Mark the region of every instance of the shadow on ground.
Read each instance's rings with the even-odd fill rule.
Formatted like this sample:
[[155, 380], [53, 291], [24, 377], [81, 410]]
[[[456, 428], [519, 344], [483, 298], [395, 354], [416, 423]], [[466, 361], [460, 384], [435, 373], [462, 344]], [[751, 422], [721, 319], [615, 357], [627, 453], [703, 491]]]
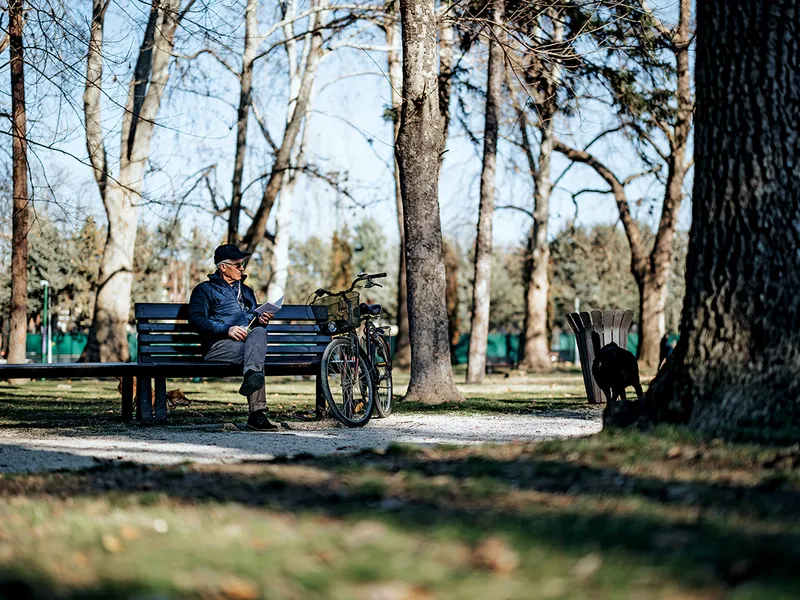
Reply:
[[442, 452], [425, 455], [399, 448], [387, 453], [229, 465], [164, 467], [157, 468], [133, 465], [101, 466], [82, 473], [58, 473], [32, 478], [17, 477], [0, 481], [0, 497], [34, 494], [37, 498], [66, 499], [81, 496], [118, 498], [125, 495], [156, 494], [179, 504], [234, 503], [261, 509], [294, 513], [310, 513], [343, 520], [378, 519], [396, 528], [428, 535], [439, 530], [470, 544], [488, 534], [501, 534], [522, 551], [533, 547], [563, 550], [579, 556], [588, 551], [614, 554], [639, 565], [657, 568], [684, 586], [710, 586], [730, 592], [743, 585], [754, 586], [771, 597], [794, 590], [800, 585], [800, 531], [797, 526], [798, 491], [779, 478], [753, 486], [632, 475], [608, 466], [600, 468], [575, 460], [519, 455], [506, 459]]

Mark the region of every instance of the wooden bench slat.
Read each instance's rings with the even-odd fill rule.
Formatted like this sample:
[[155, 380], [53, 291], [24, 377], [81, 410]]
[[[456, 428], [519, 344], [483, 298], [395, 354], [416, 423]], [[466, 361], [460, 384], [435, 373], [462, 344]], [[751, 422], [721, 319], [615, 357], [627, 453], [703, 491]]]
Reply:
[[[167, 354], [172, 355], [201, 355], [202, 351], [200, 345], [187, 345], [183, 346], [175, 345], [148, 345], [139, 346], [139, 355]], [[327, 344], [310, 344], [306, 345], [267, 345], [267, 354], [322, 354], [327, 346]]]
[[[138, 336], [138, 341], [140, 346], [150, 344], [200, 344], [200, 339], [197, 334], [189, 333], [181, 333], [177, 334], [146, 334]], [[329, 343], [332, 338], [329, 336], [312, 334], [279, 334], [271, 333], [268, 337], [269, 344], [305, 343]]]
[[[183, 332], [197, 335], [195, 331], [189, 323], [185, 322], [176, 323], [150, 322], [137, 322], [137, 331], [140, 333], [176, 333]], [[317, 324], [301, 323], [290, 323], [282, 322], [276, 323], [273, 321], [267, 327], [268, 333], [290, 333], [294, 334], [307, 333], [319, 333], [326, 335]]]
[[[195, 376], [204, 376], [206, 367], [231, 367], [235, 373], [236, 366], [241, 374], [242, 364], [204, 361], [201, 356], [159, 355], [142, 356], [138, 364], [150, 367], [154, 365], [171, 365], [192, 366], [195, 370]], [[293, 365], [321, 365], [321, 354], [297, 354], [295, 355], [266, 355], [264, 364], [274, 367], [281, 366], [286, 367], [289, 371]]]
[[[144, 319], [183, 320], [188, 319], [189, 304], [150, 303], [136, 303], [134, 312], [137, 320]], [[317, 317], [312, 307], [305, 305], [285, 305], [275, 315], [274, 320], [296, 320], [315, 321]]]
[[[221, 377], [242, 377], [242, 365], [233, 364], [206, 362], [177, 362], [155, 360], [143, 363], [139, 363], [140, 369], [139, 374], [143, 376], [170, 379], [189, 377], [200, 377], [204, 378]], [[319, 375], [320, 362], [311, 358], [292, 357], [291, 362], [277, 360], [265, 363], [264, 370], [266, 376]]]

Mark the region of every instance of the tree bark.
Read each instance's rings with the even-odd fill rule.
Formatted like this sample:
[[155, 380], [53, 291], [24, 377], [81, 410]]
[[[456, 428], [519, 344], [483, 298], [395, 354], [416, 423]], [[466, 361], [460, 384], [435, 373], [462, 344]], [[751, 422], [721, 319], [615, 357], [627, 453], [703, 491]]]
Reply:
[[257, 46], [255, 39], [258, 33], [257, 9], [259, 0], [247, 0], [245, 15], [245, 28], [244, 47], [242, 57], [242, 69], [240, 75], [240, 99], [237, 116], [237, 134], [229, 218], [227, 243], [239, 244], [239, 222], [241, 210], [242, 190], [242, 182], [247, 142], [247, 133], [251, 99], [253, 72], [253, 65], [256, 54]]
[[[273, 250], [273, 274], [268, 287], [268, 296], [273, 299], [285, 295], [288, 279], [291, 218], [294, 199], [294, 192], [300, 173], [295, 169], [285, 171], [276, 216], [276, 229]], [[285, 39], [289, 40], [285, 44], [289, 68], [289, 103], [287, 109], [287, 126], [294, 119], [298, 106], [298, 98], [302, 85], [304, 69], [316, 65], [317, 58], [311, 59], [311, 34], [306, 35], [302, 54], [299, 61], [297, 55], [297, 44], [294, 31], [294, 21], [289, 21], [284, 27]], [[303, 162], [305, 145], [309, 126], [309, 114], [297, 115], [303, 119], [303, 126], [294, 162], [296, 167]], [[285, 18], [289, 20], [296, 15], [296, 4], [293, 0], [288, 3]], [[314, 91], [314, 82], [312, 78], [308, 93], [307, 107], [313, 105]]]
[[795, 0], [778, 0], [768, 3], [732, 3], [722, 0], [698, 3], [696, 78], [697, 99], [695, 149], [697, 167], [693, 195], [693, 213], [680, 340], [666, 368], [658, 373], [642, 405], [608, 413], [606, 423], [613, 425], [635, 421], [688, 423], [692, 428], [713, 434], [726, 434], [742, 428], [763, 439], [778, 434], [777, 430], [800, 426], [800, 260], [800, 239], [797, 222], [800, 211], [800, 123], [796, 109], [800, 104], [800, 11]]
[[[537, 106], [539, 117], [540, 146], [538, 165], [534, 162], [526, 127], [526, 121], [522, 120], [522, 145], [528, 160], [534, 186], [534, 220], [529, 240], [527, 264], [525, 274], [525, 312], [521, 344], [520, 368], [536, 372], [549, 371], [552, 367], [548, 334], [549, 268], [550, 246], [547, 237], [547, 230], [549, 219], [549, 202], [552, 192], [551, 163], [556, 115], [558, 110], [558, 93], [561, 83], [561, 65], [556, 58], [550, 57], [543, 82], [535, 82], [540, 91]], [[550, 16], [553, 26], [552, 43], [563, 42], [564, 28], [557, 11], [551, 11]]]
[[[294, 107], [290, 107], [290, 113], [280, 146], [277, 151], [273, 165], [258, 208], [244, 238], [243, 242], [248, 252], [253, 252], [265, 237], [267, 223], [271, 211], [284, 180], [284, 173], [291, 168], [291, 158], [303, 120], [308, 108], [312, 88], [318, 64], [322, 56], [323, 28], [317, 25], [325, 22], [327, 11], [322, 11], [311, 15], [309, 29], [313, 32], [308, 43], [308, 55]], [[329, 0], [320, 0], [319, 6], [329, 5]]]
[[104, 11], [101, 4], [96, 0], [93, 7], [93, 17], [88, 54], [87, 79], [84, 100], [87, 146], [108, 219], [108, 232], [100, 267], [99, 282], [93, 321], [81, 361], [128, 361], [129, 355], [126, 328], [130, 314], [133, 261], [145, 165], [149, 155], [155, 122], [168, 79], [175, 32], [179, 23], [180, 0], [153, 0], [147, 26], [131, 82], [122, 124], [119, 174], [115, 180], [108, 177], [101, 123], [102, 48]]
[[400, 129], [396, 145], [396, 154], [401, 176], [406, 244], [408, 297], [412, 359], [411, 378], [405, 399], [432, 404], [463, 400], [453, 381], [447, 330], [447, 316], [445, 302], [445, 278], [438, 192], [440, 157], [444, 143], [438, 93], [438, 72], [436, 60], [436, 21], [433, 0], [400, 0], [403, 37], [403, 99]]
[[[397, 303], [397, 322], [398, 332], [396, 338], [396, 346], [393, 364], [402, 368], [410, 368], [411, 360], [411, 349], [409, 333], [405, 239], [402, 194], [399, 169], [395, 158], [394, 165], [395, 195], [399, 232], [399, 257]], [[388, 76], [391, 89], [393, 132], [393, 138], [396, 144], [400, 126], [400, 114], [402, 103], [401, 91], [402, 87], [402, 65], [398, 46], [401, 42], [401, 35], [399, 15], [399, 2], [395, 0], [392, 4], [392, 8], [390, 16], [392, 20], [385, 26], [386, 44], [390, 49], [387, 55]]]
[[654, 244], [645, 269], [639, 276], [640, 298], [640, 332], [638, 358], [644, 368], [653, 371], [658, 367], [660, 356], [660, 342], [666, 331], [665, 318], [666, 288], [672, 263], [673, 247], [678, 213], [684, 196], [683, 187], [688, 168], [686, 157], [694, 107], [694, 101], [691, 90], [690, 59], [689, 55], [690, 41], [691, 0], [680, 0], [678, 28], [672, 33], [671, 43], [677, 66], [677, 117], [673, 127], [666, 131], [670, 149], [667, 162], [668, 171], [660, 220]]
[[492, 26], [488, 36], [488, 47], [489, 51], [487, 75], [483, 160], [480, 187], [479, 213], [475, 246], [473, 295], [467, 377], [467, 383], [481, 383], [485, 377], [488, 337], [491, 287], [492, 247], [492, 225], [494, 213], [494, 202], [498, 127], [500, 107], [502, 102], [502, 86], [504, 66], [504, 53], [501, 40], [504, 17], [504, 0], [494, 0], [492, 10]]
[[[25, 363], [26, 339], [27, 330], [28, 234], [30, 227], [30, 216], [28, 192], [27, 133], [24, 72], [23, 9], [24, 0], [9, 0], [9, 22], [10, 72], [12, 100], [12, 189], [13, 201], [11, 281], [11, 309], [8, 363]], [[12, 383], [25, 383], [26, 379], [18, 379]]]

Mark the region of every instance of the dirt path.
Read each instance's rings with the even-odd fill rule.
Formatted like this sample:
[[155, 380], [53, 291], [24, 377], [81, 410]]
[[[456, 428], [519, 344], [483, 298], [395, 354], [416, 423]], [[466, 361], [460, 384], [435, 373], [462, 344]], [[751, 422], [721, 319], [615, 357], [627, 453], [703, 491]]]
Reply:
[[187, 461], [207, 463], [231, 463], [246, 460], [267, 460], [273, 457], [305, 453], [317, 455], [359, 451], [368, 448], [386, 448], [392, 441], [425, 444], [453, 443], [457, 444], [498, 443], [590, 435], [601, 430], [600, 413], [555, 413], [551, 415], [402, 415], [372, 420], [367, 427], [360, 429], [291, 423], [292, 429], [273, 433], [257, 433], [240, 430], [224, 431], [220, 425], [194, 428], [121, 426], [113, 430], [59, 429], [9, 429], [0, 431], [0, 472], [10, 473], [87, 468], [103, 461], [132, 461], [153, 464], [172, 464]]

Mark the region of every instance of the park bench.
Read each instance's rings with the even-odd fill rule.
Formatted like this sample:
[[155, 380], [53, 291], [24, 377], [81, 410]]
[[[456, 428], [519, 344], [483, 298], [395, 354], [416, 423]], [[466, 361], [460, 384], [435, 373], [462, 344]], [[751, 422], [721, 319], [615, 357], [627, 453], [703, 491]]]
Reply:
[[[167, 417], [166, 394], [166, 378], [182, 378], [240, 376], [243, 368], [239, 365], [203, 361], [199, 335], [192, 332], [187, 320], [189, 304], [136, 303], [135, 311], [138, 345], [138, 361], [134, 363], [127, 362], [32, 364], [0, 364], [0, 379], [119, 378], [121, 382], [122, 417], [124, 421], [132, 421], [134, 404], [137, 409], [137, 420], [142, 423], [165, 422]], [[266, 328], [269, 334], [267, 354], [265, 358], [265, 375], [319, 375], [322, 355], [331, 338], [330, 334], [321, 330], [311, 307], [303, 305], [284, 305]], [[318, 376], [316, 394], [316, 413], [321, 417], [327, 409]], [[137, 380], [136, 398], [134, 403], [134, 376]], [[155, 389], [155, 403], [151, 401]]]
[[[136, 303], [135, 312], [138, 344], [136, 418], [141, 422], [165, 422], [167, 415], [166, 390], [166, 378], [242, 376], [242, 365], [203, 361], [199, 335], [193, 332], [187, 321], [189, 304]], [[312, 307], [304, 305], [285, 305], [275, 315], [267, 327], [268, 341], [264, 372], [266, 376], [316, 375], [316, 410], [318, 417], [325, 413], [326, 405], [319, 378], [322, 355], [331, 338], [331, 334], [320, 329]], [[128, 409], [123, 404], [123, 417], [131, 419], [130, 404]], [[155, 402], [150, 401], [155, 390]]]

